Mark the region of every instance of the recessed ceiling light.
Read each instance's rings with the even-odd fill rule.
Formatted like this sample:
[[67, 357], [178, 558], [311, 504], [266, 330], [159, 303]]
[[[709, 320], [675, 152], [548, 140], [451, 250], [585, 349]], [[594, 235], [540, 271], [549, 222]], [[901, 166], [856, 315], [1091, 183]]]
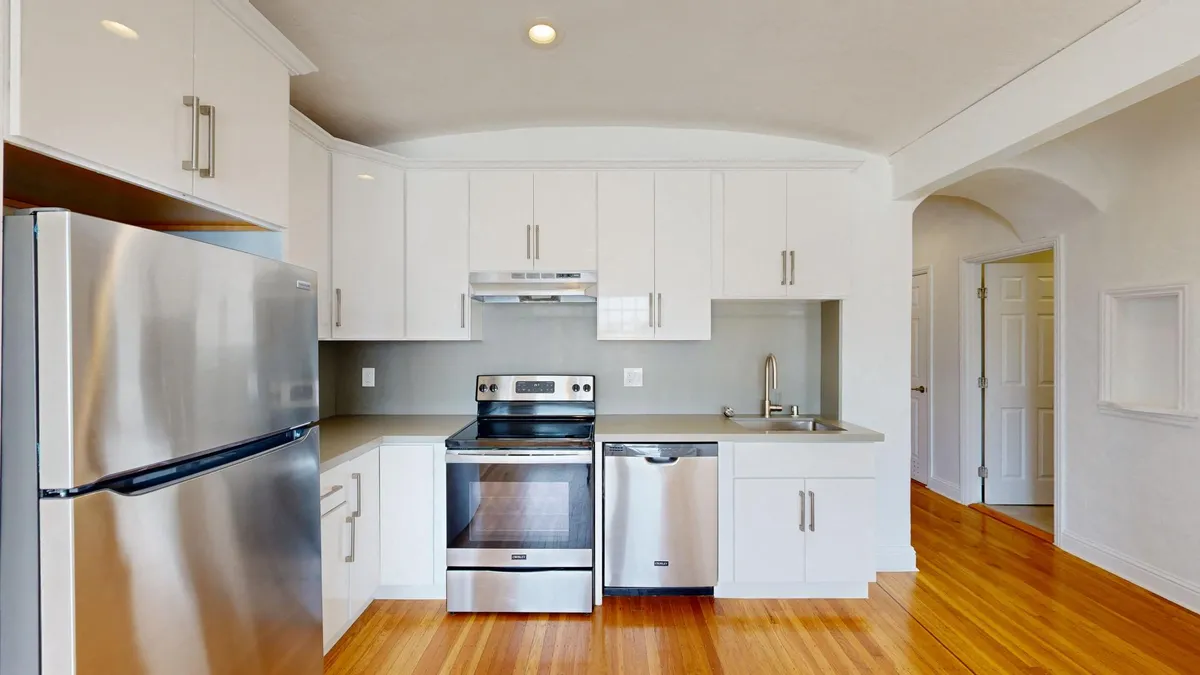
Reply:
[[122, 38], [130, 40], [137, 40], [139, 36], [137, 31], [126, 25], [116, 21], [106, 19], [99, 21], [102, 27], [112, 33]]
[[370, 181], [376, 179], [373, 175], [366, 173], [357, 174], [357, 178], [364, 180]]
[[538, 45], [548, 45], [554, 42], [557, 37], [557, 30], [547, 23], [539, 23], [530, 27], [528, 31], [528, 36], [531, 41]]

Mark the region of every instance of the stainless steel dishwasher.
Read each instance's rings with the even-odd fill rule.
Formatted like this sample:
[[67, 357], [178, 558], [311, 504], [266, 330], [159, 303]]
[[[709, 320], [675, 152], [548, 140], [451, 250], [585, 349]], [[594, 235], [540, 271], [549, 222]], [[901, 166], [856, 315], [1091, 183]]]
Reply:
[[604, 448], [604, 584], [606, 594], [710, 593], [717, 582], [718, 460], [718, 443], [663, 443], [659, 444], [605, 443]]

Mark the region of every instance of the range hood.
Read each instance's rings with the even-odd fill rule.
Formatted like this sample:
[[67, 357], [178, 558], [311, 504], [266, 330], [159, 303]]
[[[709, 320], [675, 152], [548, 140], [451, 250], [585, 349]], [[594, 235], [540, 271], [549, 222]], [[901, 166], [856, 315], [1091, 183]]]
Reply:
[[597, 272], [571, 272], [525, 271], [521, 272], [486, 272], [470, 273], [469, 280], [472, 299], [487, 303], [540, 303], [595, 302], [597, 278]]

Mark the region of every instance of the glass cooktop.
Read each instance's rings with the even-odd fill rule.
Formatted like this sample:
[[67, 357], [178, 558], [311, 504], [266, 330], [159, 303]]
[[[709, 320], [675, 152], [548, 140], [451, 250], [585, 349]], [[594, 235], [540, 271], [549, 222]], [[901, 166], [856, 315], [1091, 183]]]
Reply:
[[594, 439], [594, 420], [590, 418], [514, 418], [484, 417], [477, 420], [447, 439], [447, 449], [502, 447], [590, 447]]

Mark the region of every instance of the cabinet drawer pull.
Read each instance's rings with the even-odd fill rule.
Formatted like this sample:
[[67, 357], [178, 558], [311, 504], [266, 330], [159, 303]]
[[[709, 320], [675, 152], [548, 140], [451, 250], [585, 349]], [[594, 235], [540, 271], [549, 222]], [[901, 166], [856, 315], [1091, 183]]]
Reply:
[[781, 285], [787, 285], [787, 251], [783, 250], [781, 253]]
[[339, 484], [334, 486], [326, 492], [321, 495], [320, 500], [323, 500], [336, 493], [342, 490], [343, 486]]
[[809, 531], [815, 531], [815, 491], [809, 491]]
[[355, 518], [352, 516], [347, 516], [346, 521], [350, 526], [350, 532], [351, 536], [350, 541], [350, 554], [344, 558], [346, 563], [355, 563], [356, 545], [356, 531]]
[[527, 223], [527, 235], [526, 239], [527, 249], [527, 259], [532, 259], [532, 225]]
[[794, 249], [789, 252], [790, 262], [790, 278], [789, 285], [795, 285], [796, 254]]
[[535, 225], [534, 232], [534, 260], [540, 260], [540, 225]]
[[649, 327], [653, 329], [655, 325], [654, 316], [654, 293], [652, 292], [648, 294], [649, 298], [649, 310], [648, 314], [649, 320]]
[[806, 512], [805, 503], [805, 498], [806, 494], [805, 491], [799, 491], [800, 512], [799, 523], [799, 529], [802, 533], [805, 529]]
[[660, 292], [657, 296], [657, 307], [658, 323], [658, 327], [661, 328], [663, 324], [663, 318], [662, 320], [663, 312], [663, 304], [662, 295]]
[[465, 328], [465, 312], [466, 294], [460, 294], [460, 328]]
[[215, 178], [215, 168], [216, 162], [215, 158], [216, 138], [216, 120], [215, 122], [216, 108], [212, 105], [201, 105], [199, 108], [199, 114], [208, 117], [209, 138], [208, 157], [208, 167], [199, 170], [200, 177], [205, 178]]
[[339, 288], [335, 288], [335, 327], [342, 327], [342, 290]]
[[191, 158], [182, 162], [182, 170], [195, 172], [199, 169], [198, 161], [199, 149], [199, 130], [200, 102], [198, 97], [194, 96], [183, 96], [183, 105], [192, 108], [191, 141]]
[[362, 477], [361, 473], [352, 473], [351, 478], [356, 482], [356, 508], [351, 515], [354, 518], [359, 518], [362, 514], [362, 497], [361, 493], [362, 489]]

